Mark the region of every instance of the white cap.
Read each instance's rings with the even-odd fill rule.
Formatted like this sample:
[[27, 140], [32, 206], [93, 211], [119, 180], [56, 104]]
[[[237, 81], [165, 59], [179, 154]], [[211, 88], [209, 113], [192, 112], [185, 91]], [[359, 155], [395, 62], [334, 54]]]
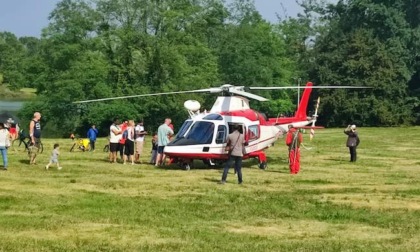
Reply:
[[351, 125], [350, 129], [351, 128], [353, 130], [357, 129], [356, 128], [356, 125]]

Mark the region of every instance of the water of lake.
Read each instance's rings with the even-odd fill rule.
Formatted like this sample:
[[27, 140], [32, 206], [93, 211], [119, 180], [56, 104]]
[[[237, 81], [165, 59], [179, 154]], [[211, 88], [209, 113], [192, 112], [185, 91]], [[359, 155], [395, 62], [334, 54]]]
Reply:
[[24, 102], [22, 101], [12, 101], [0, 100], [0, 122], [4, 122], [9, 118], [13, 118], [16, 120], [18, 120], [16, 116], [17, 116], [17, 112], [22, 108]]
[[10, 101], [0, 100], [0, 112], [4, 112], [6, 111], [11, 112], [15, 112], [21, 109], [23, 105], [23, 101]]

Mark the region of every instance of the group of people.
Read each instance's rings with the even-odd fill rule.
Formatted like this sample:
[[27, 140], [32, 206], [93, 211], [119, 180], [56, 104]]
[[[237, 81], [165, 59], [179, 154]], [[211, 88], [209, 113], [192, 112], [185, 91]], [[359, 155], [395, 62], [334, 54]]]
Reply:
[[[229, 155], [229, 159], [225, 165], [222, 177], [220, 183], [225, 184], [229, 170], [233, 162], [235, 162], [234, 167], [235, 172], [238, 178], [238, 183], [242, 184], [243, 181], [241, 169], [242, 164], [243, 150], [247, 144], [244, 137], [240, 132], [240, 125], [234, 125], [234, 131], [229, 135], [226, 149]], [[290, 174], [297, 174], [300, 170], [300, 147], [303, 141], [303, 138], [301, 129], [296, 128], [292, 125], [288, 125], [288, 130], [285, 141], [288, 148], [288, 158]], [[357, 156], [356, 150], [360, 142], [356, 128], [356, 125], [350, 125], [343, 131], [348, 136], [346, 145], [349, 149], [350, 155], [350, 162], [356, 162]]]
[[135, 162], [140, 162], [140, 156], [142, 155], [145, 137], [148, 134], [143, 125], [143, 121], [139, 121], [136, 126], [134, 120], [125, 121], [122, 125], [117, 117], [110, 126], [109, 151], [109, 159], [110, 163], [117, 163], [117, 152], [120, 152], [120, 157], [123, 161], [123, 165], [127, 163], [128, 160], [131, 164], [135, 164]]
[[[117, 163], [117, 153], [119, 150], [123, 164], [139, 162], [143, 151], [145, 137], [148, 133], [144, 127], [143, 121], [139, 121], [136, 126], [132, 119], [121, 124], [119, 119], [115, 119], [110, 127], [109, 150], [109, 163]], [[240, 125], [233, 125], [233, 132], [229, 135], [226, 150], [228, 151], [229, 157], [225, 165], [221, 181], [222, 184], [226, 183], [227, 176], [232, 163], [234, 162], [234, 168], [237, 175], [239, 184], [243, 183], [241, 167], [244, 149], [247, 144], [244, 136], [240, 131]], [[174, 133], [174, 129], [170, 118], [166, 118], [163, 124], [159, 126], [157, 133], [153, 134], [152, 141], [152, 147], [150, 163], [159, 166], [163, 165], [165, 161], [165, 155], [164, 148], [171, 140]], [[289, 164], [289, 169], [291, 174], [297, 174], [300, 169], [300, 149], [303, 139], [301, 130], [289, 125], [286, 137], [286, 142], [289, 152], [288, 158]], [[30, 146], [29, 151], [30, 164], [36, 164], [37, 151], [41, 142], [41, 113], [35, 112], [33, 118], [30, 122], [29, 127]], [[11, 144], [11, 141], [16, 138], [17, 133], [8, 124], [0, 123], [0, 150], [2, 157], [4, 170], [8, 170], [8, 162], [7, 151]], [[344, 132], [348, 137], [346, 145], [349, 149], [350, 155], [350, 162], [356, 162], [357, 156], [356, 149], [360, 142], [356, 129], [356, 125], [348, 125]], [[55, 144], [49, 163], [44, 167], [48, 170], [52, 164], [56, 164], [58, 169], [62, 168], [59, 164], [58, 158], [59, 154], [59, 144]], [[95, 151], [95, 144], [98, 133], [95, 125], [92, 125], [87, 134], [90, 142], [91, 151]]]
[[[0, 123], [0, 151], [2, 156], [3, 162], [3, 170], [8, 170], [8, 149], [11, 145], [11, 142], [19, 137], [19, 133], [20, 131], [18, 126], [19, 125], [9, 121], [5, 124], [6, 123]], [[41, 130], [41, 126], [40, 122], [41, 118], [41, 114], [39, 112], [35, 112], [33, 118], [30, 122], [29, 127], [29, 137], [30, 137], [28, 149], [29, 149], [28, 153], [31, 165], [36, 164], [36, 158], [38, 150], [40, 146]], [[52, 153], [51, 158], [49, 162], [45, 167], [47, 170], [51, 164], [57, 164], [58, 169], [62, 169], [61, 168], [58, 163], [59, 145], [55, 143]]]
[[[145, 137], [148, 133], [144, 127], [143, 121], [139, 121], [136, 126], [133, 120], [125, 121], [122, 125], [118, 119], [114, 119], [113, 123], [110, 128], [109, 151], [110, 149], [109, 159], [110, 163], [116, 163], [118, 155], [117, 156], [118, 151], [123, 164], [130, 162], [131, 164], [140, 163], [140, 158], [142, 154], [144, 146]], [[170, 118], [166, 118], [163, 124], [159, 126], [157, 133], [154, 133], [152, 137], [152, 143], [151, 158], [149, 163], [158, 166], [162, 165], [165, 159], [164, 148], [170, 141], [172, 136], [174, 135], [174, 129]]]

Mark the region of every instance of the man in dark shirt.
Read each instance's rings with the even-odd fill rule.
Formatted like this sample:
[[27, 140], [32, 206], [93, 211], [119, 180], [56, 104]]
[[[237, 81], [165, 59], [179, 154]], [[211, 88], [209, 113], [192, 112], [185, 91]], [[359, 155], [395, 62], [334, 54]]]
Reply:
[[30, 164], [36, 164], [36, 156], [39, 148], [41, 135], [41, 127], [40, 123], [41, 115], [39, 112], [35, 112], [33, 118], [30, 123], [29, 128], [30, 137], [31, 141], [29, 148], [29, 152], [28, 152], [30, 159]]

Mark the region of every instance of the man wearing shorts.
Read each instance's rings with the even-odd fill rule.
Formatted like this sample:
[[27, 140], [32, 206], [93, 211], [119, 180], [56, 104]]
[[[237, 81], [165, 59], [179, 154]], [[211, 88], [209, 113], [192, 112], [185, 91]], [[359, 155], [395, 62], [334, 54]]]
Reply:
[[29, 152], [28, 152], [30, 159], [30, 164], [36, 164], [36, 158], [38, 150], [40, 146], [41, 131], [41, 127], [40, 123], [41, 115], [39, 112], [35, 112], [34, 115], [33, 119], [30, 121], [29, 130], [31, 141], [29, 148]]
[[147, 132], [144, 130], [143, 121], [140, 121], [135, 128], [135, 134], [136, 138], [135, 139], [136, 147], [135, 162], [139, 162], [140, 161], [140, 157], [142, 153], [144, 144], [144, 139]]
[[164, 123], [158, 127], [158, 152], [156, 160], [156, 166], [162, 165], [164, 160], [165, 160], [164, 147], [170, 142], [170, 138], [174, 133], [174, 131], [168, 126], [172, 123], [170, 118], [166, 118]]
[[110, 138], [109, 151], [110, 149], [109, 159], [110, 163], [115, 163], [117, 160], [117, 154], [120, 138], [121, 140], [122, 132], [119, 126], [119, 119], [114, 119], [113, 123], [110, 127]]

